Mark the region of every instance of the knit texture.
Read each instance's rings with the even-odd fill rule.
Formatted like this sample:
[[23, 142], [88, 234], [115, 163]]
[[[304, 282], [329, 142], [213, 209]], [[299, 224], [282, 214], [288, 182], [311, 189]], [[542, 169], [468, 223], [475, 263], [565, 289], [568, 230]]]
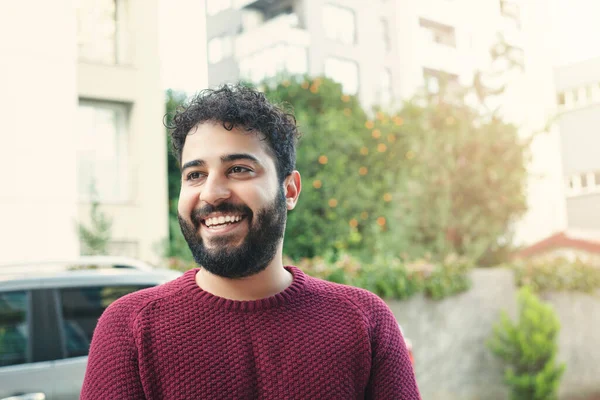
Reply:
[[171, 282], [124, 296], [108, 307], [100, 319], [93, 336], [81, 399], [85, 400], [150, 399], [365, 399], [420, 400], [408, 352], [394, 316], [382, 300], [370, 292], [309, 277], [296, 267], [286, 267], [293, 275], [293, 282], [286, 290], [272, 297], [256, 301], [236, 301], [219, 298], [199, 288], [195, 281], [196, 268]]

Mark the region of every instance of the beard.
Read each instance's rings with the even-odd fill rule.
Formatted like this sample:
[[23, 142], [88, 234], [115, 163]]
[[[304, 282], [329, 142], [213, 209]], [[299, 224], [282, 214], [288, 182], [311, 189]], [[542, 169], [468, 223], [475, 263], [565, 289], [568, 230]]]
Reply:
[[[178, 219], [182, 233], [191, 251], [193, 258], [202, 268], [215, 275], [231, 279], [248, 277], [263, 271], [274, 258], [285, 231], [287, 212], [285, 196], [281, 188], [272, 203], [263, 208], [255, 215], [247, 206], [230, 203], [222, 203], [217, 206], [207, 205], [193, 212], [191, 217], [192, 223], [187, 222], [178, 213]], [[201, 219], [213, 212], [238, 213], [246, 216], [240, 223], [246, 221], [249, 227], [248, 234], [238, 246], [229, 244], [232, 239], [226, 236], [211, 239], [212, 248], [207, 248], [200, 234]]]

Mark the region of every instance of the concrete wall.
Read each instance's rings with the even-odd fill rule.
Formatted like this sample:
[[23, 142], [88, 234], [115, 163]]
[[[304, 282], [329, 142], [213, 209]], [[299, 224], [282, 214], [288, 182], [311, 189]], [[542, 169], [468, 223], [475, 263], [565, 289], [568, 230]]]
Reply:
[[[419, 386], [424, 400], [491, 400], [508, 398], [508, 391], [503, 382], [503, 365], [487, 348], [485, 343], [492, 333], [492, 327], [498, 320], [501, 310], [506, 310], [513, 319], [517, 313], [516, 291], [512, 271], [500, 269], [483, 269], [472, 272], [473, 286], [468, 292], [438, 302], [419, 296], [404, 302], [388, 302], [406, 336], [412, 342], [415, 358], [415, 370]], [[600, 291], [596, 297], [579, 293], [550, 293], [543, 296], [556, 310], [561, 323], [559, 360], [567, 363], [567, 369], [561, 383], [560, 391], [561, 399], [568, 399], [581, 394], [600, 392], [600, 349], [598, 345], [600, 326]]]
[[566, 371], [562, 381], [560, 393], [562, 399], [586, 394], [600, 393], [600, 290], [594, 295], [579, 293], [548, 293], [541, 296], [554, 307], [559, 317], [561, 325], [561, 331], [559, 337], [559, 360], [566, 363]]

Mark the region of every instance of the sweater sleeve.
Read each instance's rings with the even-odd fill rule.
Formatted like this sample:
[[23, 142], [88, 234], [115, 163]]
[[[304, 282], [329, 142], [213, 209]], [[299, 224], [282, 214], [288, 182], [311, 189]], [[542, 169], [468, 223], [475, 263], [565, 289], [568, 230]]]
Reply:
[[80, 399], [84, 400], [125, 399], [145, 399], [138, 367], [137, 350], [134, 334], [135, 312], [125, 303], [118, 300], [106, 309], [99, 321], [93, 334], [85, 376]]
[[393, 314], [387, 305], [381, 299], [377, 298], [373, 303], [370, 317], [372, 333], [372, 364], [370, 377], [366, 392], [366, 399], [421, 400], [408, 350], [398, 324]]

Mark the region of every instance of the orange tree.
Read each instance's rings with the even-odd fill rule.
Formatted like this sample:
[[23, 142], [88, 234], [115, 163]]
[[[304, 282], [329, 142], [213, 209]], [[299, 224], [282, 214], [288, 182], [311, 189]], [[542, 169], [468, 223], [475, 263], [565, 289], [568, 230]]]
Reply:
[[297, 153], [297, 167], [303, 178], [303, 187], [300, 200], [295, 210], [289, 214], [284, 253], [293, 258], [323, 256], [335, 256], [341, 252], [357, 252], [373, 248], [380, 233], [385, 229], [388, 214], [391, 208], [390, 188], [393, 184], [393, 174], [374, 173], [373, 169], [381, 156], [377, 149], [377, 139], [373, 137], [371, 124], [356, 97], [344, 94], [340, 85], [324, 77], [299, 80], [282, 79], [265, 83], [262, 89], [272, 101], [292, 108], [302, 134]]

